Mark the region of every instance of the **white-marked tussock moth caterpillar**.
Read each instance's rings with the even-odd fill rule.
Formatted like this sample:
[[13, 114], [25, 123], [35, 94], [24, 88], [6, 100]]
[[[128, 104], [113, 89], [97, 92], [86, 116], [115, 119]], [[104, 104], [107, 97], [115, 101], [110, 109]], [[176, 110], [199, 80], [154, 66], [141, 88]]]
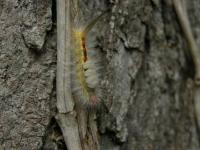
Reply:
[[100, 98], [97, 91], [99, 83], [99, 73], [98, 73], [100, 68], [99, 66], [99, 62], [100, 60], [95, 52], [94, 42], [87, 40], [92, 38], [88, 37], [88, 33], [97, 22], [100, 18], [106, 14], [106, 12], [100, 15], [93, 20], [84, 28], [78, 27], [74, 24], [72, 31], [72, 40], [73, 38], [72, 45], [71, 54], [72, 66], [71, 68], [72, 72], [71, 76], [72, 78], [71, 83], [72, 93], [75, 100], [79, 104], [88, 108], [94, 108], [99, 105], [100, 99]]

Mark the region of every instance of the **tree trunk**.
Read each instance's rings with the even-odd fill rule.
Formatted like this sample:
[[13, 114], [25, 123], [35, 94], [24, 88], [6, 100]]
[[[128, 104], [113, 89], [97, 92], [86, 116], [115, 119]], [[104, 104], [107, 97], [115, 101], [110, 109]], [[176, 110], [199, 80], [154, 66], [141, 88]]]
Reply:
[[[171, 0], [112, 0], [108, 1], [104, 0], [79, 0], [79, 8], [81, 11], [80, 19], [83, 26], [89, 22], [94, 18], [106, 10], [109, 10], [109, 14], [97, 23], [91, 32], [88, 36], [93, 39], [101, 60], [103, 68], [101, 72], [102, 77], [100, 85], [102, 102], [100, 108], [96, 112], [96, 119], [100, 141], [101, 150], [199, 150], [199, 136], [193, 99], [193, 84], [192, 80], [195, 72], [188, 45], [184, 35]], [[10, 150], [11, 149], [20, 149], [24, 150], [31, 149], [70, 149], [69, 145], [65, 145], [67, 135], [62, 131], [67, 126], [62, 126], [55, 118], [59, 113], [56, 107], [56, 57], [57, 53], [56, 40], [57, 27], [56, 22], [59, 17], [56, 19], [56, 0], [0, 0], [0, 149]], [[189, 17], [190, 22], [196, 42], [200, 47], [200, 14], [199, 10], [200, 6], [200, 1], [196, 0], [187, 1], [185, 0], [184, 5]], [[79, 128], [85, 128], [80, 125], [81, 116], [92, 112], [88, 112], [74, 108], [75, 113], [71, 120], [77, 119]], [[83, 141], [89, 145], [87, 141]]]

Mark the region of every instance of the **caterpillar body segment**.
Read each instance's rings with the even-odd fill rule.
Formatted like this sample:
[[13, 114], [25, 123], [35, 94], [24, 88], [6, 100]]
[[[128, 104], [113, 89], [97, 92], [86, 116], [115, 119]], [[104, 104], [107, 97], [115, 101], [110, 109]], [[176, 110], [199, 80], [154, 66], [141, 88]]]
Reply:
[[80, 51], [80, 49], [74, 49], [73, 56], [73, 61], [75, 65], [73, 66], [76, 66], [72, 68], [73, 72], [72, 81], [72, 89], [73, 95], [76, 101], [83, 106], [87, 108], [91, 108], [96, 107], [99, 103], [99, 99], [96, 95], [96, 87], [98, 86], [99, 82], [99, 77], [100, 77], [97, 71], [99, 67], [98, 68], [98, 64], [94, 62], [90, 55], [87, 55], [87, 59], [88, 60], [84, 59], [84, 55], [83, 50], [81, 54]]

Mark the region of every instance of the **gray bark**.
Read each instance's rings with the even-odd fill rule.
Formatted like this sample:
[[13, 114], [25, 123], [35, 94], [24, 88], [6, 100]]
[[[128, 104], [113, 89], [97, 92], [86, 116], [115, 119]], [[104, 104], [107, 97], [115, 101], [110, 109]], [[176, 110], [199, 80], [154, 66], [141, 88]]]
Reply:
[[[100, 108], [97, 112], [97, 125], [99, 130], [101, 150], [172, 150], [176, 149], [185, 150], [196, 150], [200, 149], [199, 144], [198, 130], [194, 111], [193, 96], [193, 86], [190, 78], [194, 77], [194, 69], [188, 49], [188, 46], [170, 0], [126, 0], [120, 1], [84, 0], [79, 4], [83, 11], [82, 18], [83, 25], [102, 12], [107, 9], [111, 9], [109, 15], [96, 25], [89, 36], [94, 39], [101, 55], [103, 68], [101, 85], [102, 93], [102, 103]], [[56, 4], [54, 0], [0, 0], [0, 149], [57, 149], [67, 149], [60, 129], [54, 118], [56, 114], [56, 87], [55, 83], [56, 77]], [[200, 47], [200, 14], [199, 10], [200, 6], [200, 1], [197, 0], [185, 1], [185, 5], [197, 43]]]
[[54, 108], [51, 107], [55, 100], [55, 90], [54, 85], [56, 65], [56, 44], [55, 27], [52, 23], [52, 12], [51, 10], [52, 4], [51, 0], [43, 0], [39, 1], [29, 0], [25, 1], [25, 0], [20, 1], [16, 0], [1, 0], [0, 3], [0, 75], [0, 139], [0, 145], [7, 150], [10, 149], [36, 149], [42, 146], [43, 144], [42, 138], [44, 137], [47, 127], [50, 122], [51, 116]]

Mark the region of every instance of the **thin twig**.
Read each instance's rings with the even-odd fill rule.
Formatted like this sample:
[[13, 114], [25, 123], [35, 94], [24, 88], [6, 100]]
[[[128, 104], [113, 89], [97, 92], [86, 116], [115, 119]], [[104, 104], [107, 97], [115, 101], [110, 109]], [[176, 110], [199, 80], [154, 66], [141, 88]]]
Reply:
[[195, 67], [195, 84], [199, 85], [200, 83], [200, 51], [198, 47], [194, 37], [192, 31], [188, 17], [186, 11], [183, 10], [183, 5], [181, 1], [182, 0], [173, 0], [174, 7], [178, 17], [179, 21], [188, 43], [193, 60]]
[[199, 130], [200, 128], [200, 49], [199, 49], [194, 37], [192, 31], [189, 20], [187, 14], [186, 10], [182, 9], [184, 8], [186, 9], [181, 1], [182, 0], [173, 0], [174, 7], [176, 12], [181, 26], [184, 33], [186, 39], [188, 43], [192, 57], [195, 67], [195, 73], [194, 84], [195, 82], [194, 91], [194, 101], [196, 117], [198, 125]]
[[78, 125], [76, 117], [76, 113], [74, 109], [74, 102], [72, 98], [71, 89], [71, 76], [70, 71], [71, 73], [70, 66], [71, 61], [70, 59], [71, 53], [70, 55], [71, 47], [71, 31], [70, 8], [71, 0], [57, 0], [57, 78], [56, 76], [57, 82], [57, 103], [58, 113], [56, 116], [57, 121], [62, 131], [66, 145], [68, 150], [82, 150], [81, 141], [80, 141]]

